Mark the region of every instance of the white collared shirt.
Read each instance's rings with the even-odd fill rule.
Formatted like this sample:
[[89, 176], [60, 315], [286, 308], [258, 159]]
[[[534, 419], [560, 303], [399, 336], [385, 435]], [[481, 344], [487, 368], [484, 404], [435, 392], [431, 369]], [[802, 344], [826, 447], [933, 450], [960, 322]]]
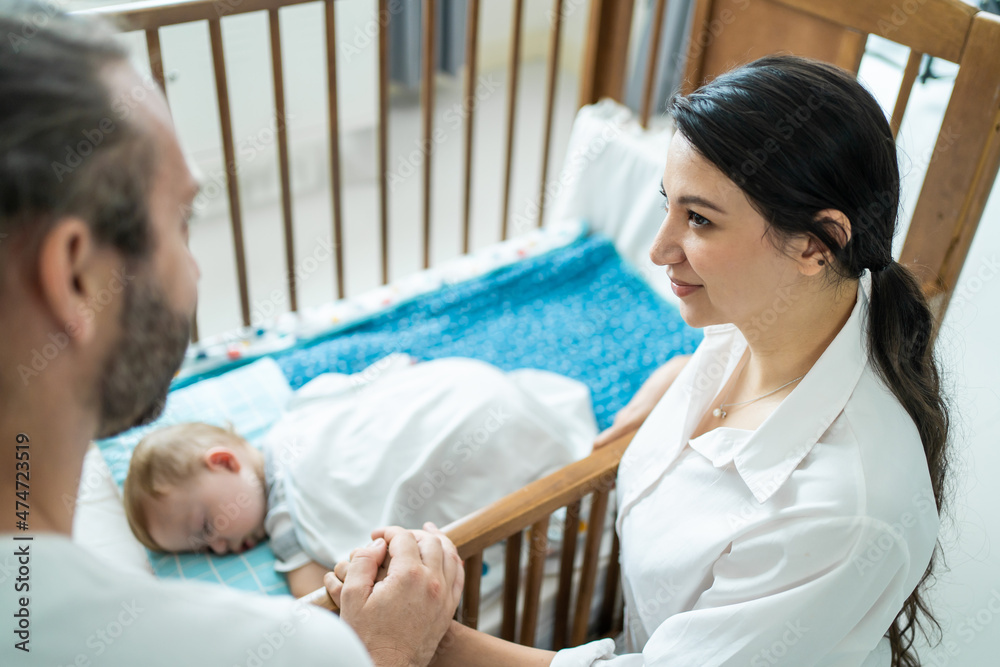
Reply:
[[695, 426], [732, 373], [748, 344], [735, 325], [707, 326], [704, 339], [687, 366], [646, 420], [624, 455], [618, 472], [618, 528], [626, 612], [624, 637], [629, 654], [615, 657], [610, 639], [559, 652], [552, 667], [599, 665], [603, 667], [744, 665], [752, 667], [825, 665], [879, 667], [890, 664], [886, 631], [927, 568], [937, 538], [938, 516], [919, 432], [901, 404], [878, 379], [866, 355], [865, 335], [871, 280], [867, 271], [859, 282], [857, 301], [847, 322], [806, 376], [755, 431], [721, 427], [691, 439]]

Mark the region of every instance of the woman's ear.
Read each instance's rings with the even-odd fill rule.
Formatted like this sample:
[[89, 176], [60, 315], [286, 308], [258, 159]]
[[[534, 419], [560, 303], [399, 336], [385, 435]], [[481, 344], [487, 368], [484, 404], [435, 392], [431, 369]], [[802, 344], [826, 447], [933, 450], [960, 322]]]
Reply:
[[828, 232], [835, 238], [842, 248], [850, 241], [852, 234], [852, 227], [849, 218], [841, 211], [834, 209], [824, 209], [816, 214], [815, 220], [826, 227]]
[[204, 460], [206, 465], [210, 471], [227, 471], [237, 473], [242, 469], [240, 462], [234, 451], [227, 447], [217, 446], [204, 451]]
[[[812, 234], [804, 238], [804, 243], [798, 251], [797, 258], [800, 272], [807, 276], [813, 276], [819, 273], [833, 261], [833, 254], [828, 247]], [[824, 226], [837, 242], [843, 248], [851, 238], [851, 223], [845, 214], [835, 209], [826, 209], [819, 212], [815, 217], [816, 222]]]
[[810, 235], [805, 238], [804, 245], [800, 250], [796, 257], [799, 268], [801, 274], [809, 277], [814, 276], [822, 272], [826, 266], [831, 262], [832, 254], [827, 247], [814, 236]]

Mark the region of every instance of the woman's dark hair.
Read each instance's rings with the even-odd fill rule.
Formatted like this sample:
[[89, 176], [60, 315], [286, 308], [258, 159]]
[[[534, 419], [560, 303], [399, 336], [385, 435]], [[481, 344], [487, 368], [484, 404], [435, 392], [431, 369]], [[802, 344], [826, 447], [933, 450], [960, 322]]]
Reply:
[[[20, 0], [6, 3], [0, 9], [0, 161], [0, 239], [28, 234], [28, 247], [39, 243], [53, 221], [70, 214], [87, 221], [98, 240], [112, 245], [129, 257], [141, 256], [148, 248], [147, 194], [152, 162], [150, 141], [127, 117], [136, 101], [131, 97], [115, 100], [104, 75], [109, 66], [127, 63], [127, 52], [114, 39], [115, 30], [103, 20], [65, 14], [53, 4]], [[148, 89], [132, 93], [149, 94]]]
[[[941, 510], [947, 464], [948, 414], [933, 353], [933, 315], [914, 275], [890, 256], [899, 207], [900, 181], [895, 143], [884, 113], [874, 98], [848, 73], [832, 65], [794, 56], [769, 56], [724, 74], [689, 95], [674, 97], [669, 108], [678, 130], [698, 152], [738, 185], [768, 224], [768, 233], [779, 248], [784, 240], [805, 235], [817, 238], [832, 254], [831, 272], [834, 280], [859, 279], [867, 268], [873, 273], [867, 336], [868, 357], [881, 380], [905, 408], [920, 432], [937, 506]], [[915, 667], [921, 664], [912, 646], [918, 625], [928, 638], [931, 630], [941, 631], [921, 593], [935, 566], [933, 557], [921, 580], [889, 628], [893, 667]], [[816, 216], [826, 208], [843, 212], [851, 223], [851, 237], [845, 244], [834, 221]]]

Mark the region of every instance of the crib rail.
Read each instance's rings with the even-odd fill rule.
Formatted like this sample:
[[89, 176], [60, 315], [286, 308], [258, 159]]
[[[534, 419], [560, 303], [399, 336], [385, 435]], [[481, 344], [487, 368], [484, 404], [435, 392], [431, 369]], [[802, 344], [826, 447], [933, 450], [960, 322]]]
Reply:
[[[501, 638], [527, 645], [534, 644], [544, 563], [548, 552], [547, 534], [550, 515], [560, 508], [567, 508], [561, 549], [558, 587], [555, 602], [555, 626], [553, 632], [553, 647], [557, 649], [580, 644], [590, 636], [610, 635], [620, 627], [621, 620], [615, 613], [618, 594], [617, 537], [614, 543], [602, 596], [598, 625], [590, 629], [591, 606], [596, 587], [600, 546], [610, 493], [615, 481], [619, 462], [633, 435], [632, 431], [585, 458], [547, 476], [443, 528], [465, 561], [465, 586], [460, 614], [461, 622], [473, 628], [478, 626], [483, 550], [506, 540], [506, 549]], [[580, 576], [575, 591], [573, 587], [582, 500], [591, 495]], [[520, 634], [515, 634], [521, 571], [521, 549], [525, 531], [530, 545], [522, 601]], [[324, 589], [320, 589], [302, 599], [331, 610], [335, 607]]]
[[[534, 644], [543, 566], [548, 552], [547, 534], [550, 516], [558, 509], [566, 508], [567, 512], [563, 527], [558, 586], [555, 603], [554, 649], [575, 645], [587, 640], [592, 600], [595, 592], [600, 548], [610, 493], [616, 478], [618, 464], [634, 433], [629, 433], [587, 457], [523, 488], [443, 529], [458, 547], [459, 553], [466, 561], [466, 589], [461, 612], [461, 622], [475, 628], [478, 615], [478, 589], [481, 576], [481, 553], [489, 546], [507, 540], [501, 637], [514, 641], [522, 534], [526, 531], [530, 545], [518, 642], [525, 645]], [[600, 620], [594, 631], [597, 635], [609, 634], [615, 627], [614, 611], [618, 592], [617, 543], [616, 538], [602, 597]], [[591, 495], [590, 511], [587, 519], [581, 571], [575, 592], [573, 585], [582, 500]]]
[[[516, 640], [523, 645], [533, 645], [539, 611], [539, 595], [544, 564], [548, 551], [547, 535], [550, 516], [558, 509], [566, 508], [561, 547], [558, 585], [555, 602], [553, 649], [581, 644], [591, 635], [609, 635], [619, 628], [621, 619], [615, 615], [619, 581], [617, 535], [614, 539], [604, 587], [600, 600], [600, 613], [597, 626], [590, 629], [589, 623], [596, 586], [600, 549], [610, 492], [614, 485], [619, 462], [633, 435], [632, 431], [587, 457], [523, 488], [443, 529], [456, 545], [461, 556], [466, 559], [466, 588], [461, 611], [461, 621], [474, 629], [477, 624], [482, 552], [488, 547], [507, 540], [501, 637], [514, 642], [522, 535], [526, 531], [530, 546], [521, 613], [521, 628]], [[573, 587], [582, 500], [591, 496], [590, 510], [587, 518], [581, 571], [575, 591]]]

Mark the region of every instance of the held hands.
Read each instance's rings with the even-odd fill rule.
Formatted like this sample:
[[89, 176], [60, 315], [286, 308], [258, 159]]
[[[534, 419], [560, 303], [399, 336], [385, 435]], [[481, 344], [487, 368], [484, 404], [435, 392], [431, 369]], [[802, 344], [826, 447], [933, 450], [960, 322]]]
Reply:
[[368, 546], [352, 552], [350, 561], [338, 563], [333, 573], [327, 573], [324, 583], [330, 596], [341, 609], [341, 616], [356, 632], [368, 649], [376, 667], [419, 666], [428, 665], [458, 606], [464, 582], [464, 569], [453, 543], [431, 523], [422, 532], [393, 527], [376, 530], [371, 536], [376, 540]]
[[652, 374], [640, 388], [628, 404], [617, 413], [611, 427], [598, 434], [593, 446], [595, 450], [604, 447], [620, 437], [638, 428], [645, 420], [690, 359], [691, 355], [679, 355], [672, 358]]

